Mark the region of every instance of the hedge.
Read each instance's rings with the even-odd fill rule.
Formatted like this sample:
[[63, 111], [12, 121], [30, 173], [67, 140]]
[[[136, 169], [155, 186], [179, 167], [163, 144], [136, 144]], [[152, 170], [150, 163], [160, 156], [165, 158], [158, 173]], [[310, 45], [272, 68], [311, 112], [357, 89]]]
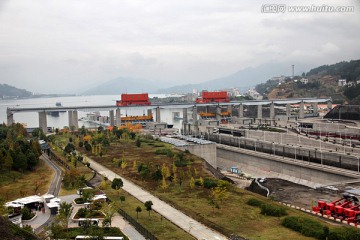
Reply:
[[263, 204], [259, 207], [261, 208], [261, 212], [260, 213], [264, 215], [270, 216], [274, 216], [279, 217], [288, 215], [285, 208], [281, 206], [277, 206], [270, 204]]
[[265, 203], [255, 198], [250, 198], [247, 202], [247, 204], [251, 206], [255, 206], [259, 207]]

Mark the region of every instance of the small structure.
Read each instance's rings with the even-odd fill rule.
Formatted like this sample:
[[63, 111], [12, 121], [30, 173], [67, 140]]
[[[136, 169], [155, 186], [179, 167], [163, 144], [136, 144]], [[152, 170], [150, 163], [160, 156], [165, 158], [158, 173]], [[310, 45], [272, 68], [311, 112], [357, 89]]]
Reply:
[[241, 174], [241, 170], [238, 169], [238, 167], [231, 167], [230, 170], [231, 173], [240, 174]]
[[347, 80], [345, 79], [339, 79], [338, 82], [338, 86], [346, 86], [347, 84]]
[[301, 81], [300, 82], [304, 84], [308, 84], [308, 79], [304, 78], [303, 78], [299, 80]]

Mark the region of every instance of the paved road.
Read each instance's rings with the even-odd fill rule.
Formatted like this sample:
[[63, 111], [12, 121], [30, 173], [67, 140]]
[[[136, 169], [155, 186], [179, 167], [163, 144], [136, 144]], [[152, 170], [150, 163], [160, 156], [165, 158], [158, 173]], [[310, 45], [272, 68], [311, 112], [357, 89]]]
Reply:
[[91, 159], [87, 157], [91, 167], [100, 174], [107, 177], [109, 180], [113, 180], [115, 178], [121, 178], [124, 184], [123, 189], [141, 201], [144, 202], [149, 200], [153, 202], [153, 209], [178, 226], [187, 231], [197, 239], [218, 240], [227, 239], [226, 237], [219, 233], [211, 229], [191, 218], [183, 213], [157, 198], [133, 183], [128, 180], [121, 177], [112, 171]]
[[[40, 157], [43, 161], [53, 169], [55, 173], [49, 188], [48, 193], [54, 195], [56, 198], [58, 195], [60, 190], [62, 177], [62, 170], [58, 165], [51, 161], [47, 155], [43, 153]], [[54, 216], [50, 214], [50, 209], [48, 209], [45, 203], [45, 213], [41, 212], [42, 211], [36, 212], [36, 217], [33, 221], [23, 222], [23, 225], [31, 225], [33, 229], [34, 229], [36, 233], [40, 233], [43, 229], [44, 227], [49, 225], [53, 219], [55, 217]]]

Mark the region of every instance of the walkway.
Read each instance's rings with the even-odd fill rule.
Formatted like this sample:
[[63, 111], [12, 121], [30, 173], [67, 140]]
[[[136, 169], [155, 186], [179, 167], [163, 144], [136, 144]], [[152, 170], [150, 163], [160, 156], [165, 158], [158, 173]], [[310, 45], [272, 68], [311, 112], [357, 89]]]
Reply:
[[[49, 188], [48, 194], [52, 194], [56, 197], [58, 194], [60, 190], [62, 177], [62, 169], [57, 165], [49, 159], [49, 157], [45, 154], [44, 154], [40, 156], [40, 157], [43, 161], [53, 169], [55, 173]], [[38, 211], [36, 213], [36, 218], [30, 221], [22, 221], [23, 225], [30, 225], [35, 231], [37, 233], [41, 232], [45, 226], [46, 226], [51, 222], [54, 217], [54, 216], [50, 214], [50, 209], [45, 205], [45, 213]]]
[[121, 178], [124, 184], [123, 189], [141, 201], [141, 202], [152, 201], [154, 205], [152, 208], [160, 214], [184, 230], [187, 231], [197, 239], [212, 240], [218, 240], [227, 239], [226, 237], [219, 233], [211, 229], [189, 217], [183, 213], [167, 204], [151, 194], [128, 180], [125, 179], [98, 163], [88, 157], [87, 158], [91, 167], [100, 174], [107, 177], [111, 181], [115, 178]]

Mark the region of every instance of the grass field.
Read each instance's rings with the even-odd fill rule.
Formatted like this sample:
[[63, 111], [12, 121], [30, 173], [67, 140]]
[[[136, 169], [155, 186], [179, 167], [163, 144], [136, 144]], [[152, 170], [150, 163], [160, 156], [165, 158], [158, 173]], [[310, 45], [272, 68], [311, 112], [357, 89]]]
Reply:
[[[203, 178], [208, 178], [212, 176], [204, 167], [203, 159], [197, 157], [190, 154], [174, 148], [170, 145], [154, 140], [142, 140], [141, 147], [137, 147], [134, 141], [129, 140], [127, 141], [122, 140], [111, 143], [110, 147], [102, 148], [102, 156], [85, 151], [82, 147], [76, 149], [122, 176], [132, 181], [193, 218], [218, 231], [228, 236], [234, 234], [251, 239], [267, 239], [271, 240], [282, 239], [291, 239], [295, 240], [312, 239], [282, 226], [281, 223], [284, 217], [277, 217], [267, 216], [260, 214], [260, 208], [251, 206], [246, 203], [248, 199], [255, 198], [274, 205], [279, 205], [261, 196], [248, 191], [232, 187], [227, 191], [226, 196], [219, 204], [220, 209], [216, 209], [209, 203], [212, 193], [212, 189], [207, 189], [202, 186], [194, 186], [190, 187], [190, 178], [199, 179], [200, 175]], [[164, 230], [159, 227], [163, 224], [159, 215], [160, 222], [153, 218], [153, 216], [147, 216], [147, 212], [144, 213], [144, 206], [136, 200], [123, 203], [123, 208], [136, 219], [136, 214], [135, 207], [140, 206], [143, 208], [143, 212], [139, 214], [139, 220], [152, 232], [158, 234], [162, 234]], [[176, 155], [180, 153], [184, 155], [186, 166], [179, 166], [175, 170], [178, 177], [182, 176], [182, 185], [174, 181], [166, 180], [166, 187], [163, 187], [162, 180], [154, 178], [156, 171], [166, 166], [173, 172], [173, 166], [177, 159]], [[299, 211], [287, 207], [288, 216], [306, 216], [320, 222], [325, 225], [319, 218], [307, 215]], [[139, 169], [140, 164], [147, 167], [146, 173]], [[159, 239], [180, 239], [177, 237], [173, 238], [165, 237], [164, 238], [160, 235]], [[118, 193], [114, 193], [108, 192], [109, 195], [116, 198]], [[169, 152], [169, 149], [173, 154], [168, 155], [163, 153]], [[326, 224], [331, 229], [335, 227], [330, 224]], [[128, 199], [129, 197], [126, 193], [120, 193], [126, 195]], [[121, 162], [127, 162], [123, 166]]]
[[0, 177], [0, 194], [4, 199], [5, 201], [9, 201], [14, 200], [21, 197], [38, 194], [42, 195], [47, 193], [49, 187], [53, 177], [54, 173], [52, 169], [42, 160], [40, 160], [38, 166], [33, 170], [35, 171], [20, 173], [15, 171], [7, 172], [1, 172]]
[[[264, 216], [260, 214], [260, 209], [256, 207], [251, 207], [245, 203], [251, 197], [260, 198], [265, 201], [269, 201], [256, 194], [239, 189], [234, 188], [228, 193], [228, 197], [221, 203], [221, 208], [218, 210], [209, 205], [209, 200], [210, 190], [200, 187], [190, 188], [188, 174], [192, 175], [197, 179], [200, 175], [204, 178], [211, 176], [203, 167], [203, 160], [190, 154], [186, 154], [189, 165], [182, 168], [178, 168], [178, 171], [184, 171], [186, 176], [184, 177], [182, 186], [180, 191], [178, 185], [168, 181], [169, 187], [165, 190], [161, 188], [161, 181], [153, 181], [144, 179], [132, 165], [135, 160], [137, 165], [142, 164], [147, 165], [152, 172], [164, 163], [170, 166], [174, 161], [170, 156], [155, 154], [156, 149], [170, 148], [174, 152], [180, 152], [180, 150], [174, 149], [167, 144], [155, 141], [142, 142], [141, 148], [136, 147], [133, 142], [125, 142], [112, 144], [102, 157], [87, 153], [92, 158], [121, 175], [150, 191], [163, 200], [167, 202], [194, 218], [219, 231], [228, 236], [233, 233], [251, 239], [283, 239], [284, 235], [291, 239], [311, 239], [286, 228], [281, 225], [282, 218]], [[127, 166], [123, 169], [117, 164], [113, 162], [113, 157], [127, 161]], [[132, 206], [130, 210], [136, 217], [135, 207], [137, 206]], [[301, 214], [289, 209], [289, 214]], [[195, 170], [196, 168], [197, 176], [195, 176]]]

